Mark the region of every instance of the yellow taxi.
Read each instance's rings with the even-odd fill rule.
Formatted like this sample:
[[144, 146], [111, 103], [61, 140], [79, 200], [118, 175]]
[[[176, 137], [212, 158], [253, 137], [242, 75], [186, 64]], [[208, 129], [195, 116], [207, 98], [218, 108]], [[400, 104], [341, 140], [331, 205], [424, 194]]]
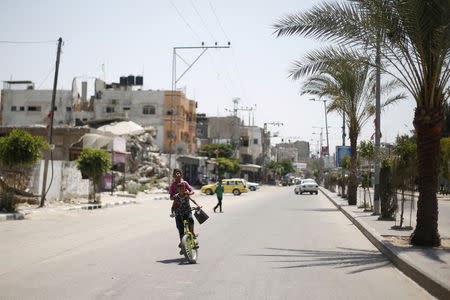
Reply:
[[[236, 196], [241, 194], [242, 193], [248, 192], [248, 188], [245, 180], [243, 179], [237, 178], [234, 178], [230, 179], [224, 179], [222, 180], [222, 184], [224, 187], [224, 192], [227, 193], [232, 193]], [[218, 183], [214, 183], [216, 184], [210, 184], [202, 186], [200, 191], [205, 194], [210, 195], [214, 194], [215, 190], [216, 187]]]

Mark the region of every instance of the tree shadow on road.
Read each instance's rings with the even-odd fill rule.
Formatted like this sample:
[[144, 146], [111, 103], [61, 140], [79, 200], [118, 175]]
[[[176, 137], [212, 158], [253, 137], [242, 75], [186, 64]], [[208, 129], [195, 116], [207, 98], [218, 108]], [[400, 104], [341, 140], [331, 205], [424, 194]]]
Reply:
[[299, 268], [333, 266], [339, 269], [357, 267], [347, 273], [349, 274], [353, 274], [380, 268], [382, 268], [391, 264], [378, 250], [369, 250], [338, 247], [339, 250], [335, 251], [329, 250], [325, 251], [321, 250], [285, 249], [283, 248], [265, 248], [276, 253], [270, 254], [251, 254], [247, 256], [280, 258], [281, 259], [266, 261], [270, 263], [287, 264], [290, 264], [288, 265], [277, 267], [280, 269], [286, 269]]

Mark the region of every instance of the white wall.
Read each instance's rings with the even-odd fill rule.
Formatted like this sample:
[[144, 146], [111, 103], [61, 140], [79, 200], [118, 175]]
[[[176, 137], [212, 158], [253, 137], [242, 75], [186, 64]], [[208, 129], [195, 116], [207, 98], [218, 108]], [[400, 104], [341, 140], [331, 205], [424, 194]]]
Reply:
[[[59, 161], [53, 161], [53, 172], [52, 169], [52, 163], [49, 161], [47, 177], [47, 190], [50, 185], [50, 187], [46, 196], [46, 200], [54, 201], [57, 200], [64, 201], [72, 198], [81, 197], [87, 197], [89, 188], [89, 180], [81, 178], [81, 173], [77, 168], [75, 162]], [[30, 192], [41, 195], [43, 182], [44, 160], [41, 160], [41, 162], [37, 164], [33, 170], [32, 176], [30, 180]]]
[[[52, 90], [3, 90], [3, 112], [2, 125], [25, 126], [38, 124], [47, 125], [48, 121], [47, 116], [51, 108]], [[55, 112], [54, 125], [71, 123], [71, 112], [67, 112], [67, 107], [72, 107], [72, 98], [71, 91], [65, 90], [61, 90], [56, 92], [55, 104], [58, 110]], [[29, 111], [28, 106], [35, 106], [40, 107], [40, 111]], [[12, 106], [16, 107], [16, 111], [12, 111]], [[24, 109], [21, 111], [21, 106]]]
[[[127, 117], [132, 121], [144, 126], [154, 126], [157, 130], [157, 136], [155, 141], [159, 148], [163, 149], [164, 105], [164, 99], [165, 95], [164, 91], [157, 91], [149, 90], [143, 91], [121, 90], [111, 90], [101, 90], [101, 99], [95, 99], [95, 118], [101, 119], [120, 114]], [[143, 108], [147, 105], [153, 105], [155, 108], [155, 115], [143, 114]], [[107, 114], [106, 112], [107, 107], [114, 107], [114, 113]], [[124, 110], [124, 108], [129, 108], [129, 110]]]

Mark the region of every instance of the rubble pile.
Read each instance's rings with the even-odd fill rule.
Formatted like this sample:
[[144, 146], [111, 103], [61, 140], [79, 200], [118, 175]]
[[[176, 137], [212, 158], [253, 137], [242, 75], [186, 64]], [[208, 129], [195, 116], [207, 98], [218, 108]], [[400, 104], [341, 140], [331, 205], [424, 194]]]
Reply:
[[142, 191], [150, 193], [161, 192], [167, 192], [168, 186], [168, 181], [169, 169], [166, 163], [162, 157], [158, 147], [154, 142], [157, 132], [154, 127], [146, 127], [143, 132], [136, 133], [128, 136], [126, 146], [127, 151], [130, 152], [129, 158], [127, 162], [131, 176], [127, 176], [125, 183], [125, 190], [132, 192]]

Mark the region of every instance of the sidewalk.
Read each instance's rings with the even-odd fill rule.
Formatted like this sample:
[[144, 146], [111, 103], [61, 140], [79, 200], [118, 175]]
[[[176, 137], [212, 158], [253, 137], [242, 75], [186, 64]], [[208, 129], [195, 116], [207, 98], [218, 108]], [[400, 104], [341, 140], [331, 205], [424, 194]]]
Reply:
[[[393, 264], [400, 270], [415, 281], [433, 295], [440, 299], [450, 299], [450, 236], [446, 235], [441, 232], [442, 246], [438, 248], [430, 248], [416, 247], [409, 245], [408, 238], [412, 231], [401, 231], [390, 229], [394, 225], [394, 221], [379, 221], [377, 216], [372, 215], [372, 212], [364, 212], [364, 210], [355, 206], [349, 206], [347, 201], [333, 193], [321, 187], [320, 190], [379, 250], [390, 259]], [[445, 232], [450, 232], [448, 228]], [[358, 202], [362, 201], [358, 198]]]
[[150, 194], [140, 193], [136, 195], [129, 194], [118, 192], [112, 195], [108, 192], [101, 193], [101, 204], [93, 204], [88, 202], [88, 199], [82, 198], [74, 199], [70, 202], [55, 201], [47, 203], [44, 208], [39, 208], [34, 205], [28, 205], [24, 204], [18, 206], [17, 213], [0, 213], [0, 222], [5, 221], [25, 219], [27, 215], [36, 214], [44, 214], [59, 211], [82, 210], [88, 210], [99, 209], [131, 204], [135, 204], [140, 201], [153, 200], [167, 200], [169, 199], [167, 194]]

